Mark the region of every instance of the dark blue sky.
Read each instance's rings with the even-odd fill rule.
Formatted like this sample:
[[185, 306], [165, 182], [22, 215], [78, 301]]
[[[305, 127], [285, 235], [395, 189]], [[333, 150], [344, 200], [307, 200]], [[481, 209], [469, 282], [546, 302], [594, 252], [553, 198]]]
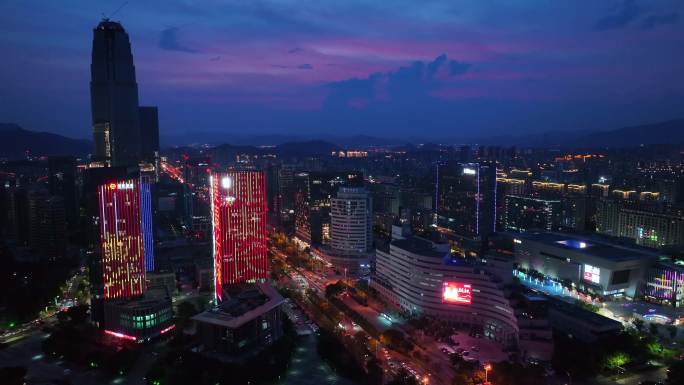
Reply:
[[[230, 142], [231, 135], [279, 134], [304, 136], [362, 134], [385, 136], [447, 138], [531, 133], [549, 130], [609, 129], [627, 125], [684, 117], [684, 0], [483, 1], [424, 0], [362, 1], [286, 0], [237, 1], [139, 0], [130, 2], [112, 18], [123, 23], [131, 38], [142, 105], [159, 105], [162, 136], [196, 132], [219, 132]], [[89, 71], [92, 30], [103, 14], [112, 13], [123, 1], [58, 0], [5, 0], [0, 3], [0, 121], [17, 123], [28, 128], [90, 139]]]

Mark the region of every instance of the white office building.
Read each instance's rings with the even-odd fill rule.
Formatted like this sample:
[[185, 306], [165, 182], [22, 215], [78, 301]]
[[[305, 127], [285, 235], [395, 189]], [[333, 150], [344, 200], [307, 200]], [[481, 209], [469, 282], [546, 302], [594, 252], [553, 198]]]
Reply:
[[373, 236], [372, 227], [372, 199], [369, 192], [364, 188], [341, 187], [338, 192], [336, 197], [331, 199], [331, 210], [330, 245], [333, 252], [345, 255], [355, 255], [367, 253], [372, 247]]

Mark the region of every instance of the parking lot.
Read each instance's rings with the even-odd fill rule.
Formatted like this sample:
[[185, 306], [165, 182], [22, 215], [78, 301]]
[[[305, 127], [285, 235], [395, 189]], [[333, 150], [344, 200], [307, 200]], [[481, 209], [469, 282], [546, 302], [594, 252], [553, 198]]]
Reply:
[[495, 341], [484, 338], [479, 338], [472, 336], [464, 332], [460, 332], [452, 336], [451, 343], [437, 343], [444, 354], [449, 354], [454, 353], [462, 356], [465, 361], [478, 361], [481, 363], [499, 362], [508, 360], [508, 353], [504, 351], [502, 345]]

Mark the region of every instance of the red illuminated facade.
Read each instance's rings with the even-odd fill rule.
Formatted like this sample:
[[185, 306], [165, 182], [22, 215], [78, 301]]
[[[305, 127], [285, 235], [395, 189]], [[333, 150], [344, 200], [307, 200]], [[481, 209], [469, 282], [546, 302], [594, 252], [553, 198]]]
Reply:
[[211, 173], [210, 188], [213, 229], [214, 267], [215, 291], [217, 299], [221, 302], [223, 285], [263, 280], [268, 277], [266, 218], [267, 213], [265, 175], [259, 171], [231, 171], [223, 173]]
[[103, 295], [104, 299], [127, 299], [141, 296], [145, 288], [145, 258], [141, 206], [140, 181], [136, 179], [126, 179], [103, 184], [98, 187], [98, 204], [100, 212], [100, 235], [101, 243], [103, 284], [104, 288]]
[[447, 303], [464, 304], [471, 304], [472, 300], [472, 285], [464, 283], [456, 282], [451, 282], [447, 281], [443, 283], [442, 298], [443, 302]]

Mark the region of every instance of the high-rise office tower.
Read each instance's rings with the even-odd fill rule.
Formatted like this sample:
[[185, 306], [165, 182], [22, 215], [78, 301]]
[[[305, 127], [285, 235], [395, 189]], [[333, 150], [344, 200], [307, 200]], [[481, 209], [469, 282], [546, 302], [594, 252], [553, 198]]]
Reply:
[[281, 210], [286, 211], [293, 210], [295, 202], [295, 190], [294, 177], [296, 170], [296, 166], [293, 164], [282, 164], [279, 169], [278, 182], [281, 208]]
[[279, 182], [279, 176], [280, 166], [273, 164], [267, 166], [265, 173], [266, 173], [266, 184], [267, 188], [266, 192], [267, 196], [267, 206], [270, 214], [279, 214], [281, 205]]
[[373, 234], [373, 222], [372, 199], [370, 194], [364, 187], [341, 187], [338, 191], [336, 197], [331, 199], [331, 206], [330, 247], [336, 253], [345, 255], [362, 254], [366, 253], [372, 248]]
[[13, 186], [8, 189], [7, 194], [8, 201], [7, 208], [7, 216], [6, 235], [8, 239], [12, 239], [16, 241], [19, 246], [27, 246], [29, 239], [29, 227], [30, 229], [28, 210], [28, 192], [26, 188], [22, 186]]
[[136, 165], [141, 158], [138, 92], [132, 54], [128, 35], [120, 23], [105, 19], [94, 29], [91, 71], [91, 106], [94, 142], [94, 160], [101, 161], [115, 166]]
[[460, 163], [456, 165], [438, 165], [436, 193], [437, 197], [436, 208], [438, 225], [456, 236], [473, 240], [480, 241], [495, 230], [496, 204], [496, 168], [493, 164], [479, 163]]
[[266, 219], [267, 218], [265, 174], [259, 171], [230, 171], [223, 173], [212, 172], [210, 179], [211, 207], [213, 230], [214, 274], [216, 299], [222, 302], [224, 285], [252, 282], [268, 278]]
[[558, 231], [561, 224], [561, 201], [513, 195], [509, 195], [505, 197], [505, 228], [508, 230], [521, 231], [539, 230]]
[[141, 139], [141, 159], [146, 162], [158, 166], [159, 154], [159, 133], [158, 110], [157, 106], [141, 106], [139, 109], [140, 131]]
[[346, 172], [340, 171], [333, 172], [297, 172], [294, 177], [295, 193], [295, 233], [298, 238], [313, 245], [327, 243], [329, 237], [328, 230], [330, 226], [330, 205], [331, 199], [340, 187], [357, 187], [363, 185], [363, 172], [353, 171]]
[[67, 225], [73, 229], [77, 225], [79, 217], [79, 212], [76, 179], [76, 159], [72, 156], [52, 156], [48, 158], [48, 167], [49, 171], [48, 178], [50, 195], [57, 196], [63, 198]]
[[57, 196], [52, 196], [43, 187], [38, 187], [31, 190], [28, 195], [28, 209], [30, 229], [29, 234], [29, 246], [35, 251], [51, 259], [55, 259], [65, 256], [67, 235], [66, 228], [64, 198]]
[[145, 288], [146, 257], [151, 256], [146, 249], [152, 247], [151, 240], [151, 224], [145, 224], [146, 218], [151, 217], [151, 206], [149, 196], [149, 187], [142, 183], [136, 178], [115, 180], [98, 186], [98, 204], [100, 211], [101, 263], [103, 286], [103, 296], [105, 300], [134, 298], [143, 295]]

